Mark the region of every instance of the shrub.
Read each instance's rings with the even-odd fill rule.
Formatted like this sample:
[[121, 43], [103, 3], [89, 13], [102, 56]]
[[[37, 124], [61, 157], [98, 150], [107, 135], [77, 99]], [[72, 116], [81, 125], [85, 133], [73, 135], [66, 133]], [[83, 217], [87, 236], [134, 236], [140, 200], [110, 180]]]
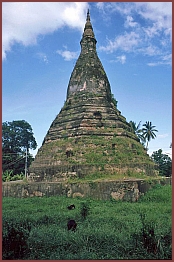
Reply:
[[22, 180], [24, 179], [24, 174], [23, 173], [19, 174], [13, 175], [13, 170], [5, 170], [7, 171], [3, 172], [2, 179], [3, 182], [7, 182], [11, 181]]
[[29, 233], [31, 229], [31, 227], [30, 223], [23, 224], [19, 224], [7, 223], [6, 226], [6, 230], [3, 231], [2, 248], [2, 255], [3, 259], [23, 259], [26, 255], [28, 253], [28, 249], [27, 240], [29, 236]]
[[81, 204], [81, 208], [80, 213], [83, 219], [86, 219], [87, 215], [89, 215], [89, 209], [90, 211], [89, 203], [85, 202], [82, 202]]
[[7, 170], [3, 172], [2, 176], [2, 180], [3, 182], [7, 182], [11, 180], [11, 178], [13, 175], [13, 170]]
[[[137, 233], [132, 234], [132, 241], [134, 249], [133, 253], [131, 250], [132, 255], [131, 253], [133, 259], [142, 259], [144, 255], [148, 260], [149, 258], [154, 259], [171, 259], [172, 257], [172, 239], [171, 234], [172, 230], [170, 230], [166, 233], [164, 235], [160, 234], [157, 232], [158, 226], [153, 220], [153, 222], [149, 222], [146, 220], [146, 216], [144, 214], [140, 214], [142, 225], [142, 226], [141, 230]], [[142, 255], [142, 250], [143, 252], [143, 256]]]

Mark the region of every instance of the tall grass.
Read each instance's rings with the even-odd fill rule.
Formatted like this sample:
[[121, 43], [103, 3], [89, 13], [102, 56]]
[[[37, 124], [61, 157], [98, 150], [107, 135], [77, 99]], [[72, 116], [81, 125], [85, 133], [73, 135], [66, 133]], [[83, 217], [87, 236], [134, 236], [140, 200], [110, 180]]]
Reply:
[[[158, 186], [141, 197], [139, 201], [135, 203], [124, 202], [112, 200], [108, 201], [87, 199], [59, 197], [37, 197], [21, 199], [17, 198], [3, 198], [3, 259], [45, 259], [49, 260], [72, 259], [76, 259], [80, 260], [87, 259], [171, 259], [171, 220], [171, 186]], [[75, 232], [67, 230], [67, 223], [68, 219], [74, 219], [77, 223], [77, 228]], [[10, 232], [16, 232], [16, 239], [21, 235], [24, 241], [12, 242], [9, 238]], [[71, 204], [75, 204], [75, 209], [69, 210], [66, 208]], [[150, 235], [149, 230], [154, 229], [154, 236]], [[145, 239], [143, 234], [147, 234], [146, 241]], [[11, 245], [14, 249], [9, 249]]]

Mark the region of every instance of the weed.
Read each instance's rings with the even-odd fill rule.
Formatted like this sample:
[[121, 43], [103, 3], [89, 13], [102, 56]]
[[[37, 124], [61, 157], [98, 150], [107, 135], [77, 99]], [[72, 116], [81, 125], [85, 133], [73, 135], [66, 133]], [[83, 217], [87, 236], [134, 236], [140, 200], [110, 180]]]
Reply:
[[89, 215], [90, 207], [89, 208], [89, 203], [85, 202], [82, 202], [81, 204], [81, 208], [80, 213], [83, 219], [86, 219], [87, 215]]

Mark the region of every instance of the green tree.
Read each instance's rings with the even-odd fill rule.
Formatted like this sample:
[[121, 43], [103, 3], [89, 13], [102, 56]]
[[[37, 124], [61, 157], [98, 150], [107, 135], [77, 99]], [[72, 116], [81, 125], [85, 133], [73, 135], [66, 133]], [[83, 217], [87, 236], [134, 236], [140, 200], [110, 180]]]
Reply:
[[2, 123], [2, 164], [3, 172], [6, 171], [10, 171], [10, 173], [13, 169], [13, 175], [19, 174], [24, 171], [25, 159], [25, 154], [27, 148], [28, 162], [29, 166], [33, 158], [31, 154], [29, 154], [29, 149], [35, 149], [37, 148], [37, 144], [33, 134], [31, 125], [27, 122], [24, 120], [17, 120], [19, 121], [6, 122]]
[[162, 149], [158, 149], [160, 150], [153, 152], [152, 156], [151, 157], [154, 162], [158, 165], [159, 171], [159, 175], [168, 177], [171, 176], [172, 172], [172, 161], [170, 157], [166, 154], [162, 154]]
[[142, 129], [140, 128], [141, 122], [141, 120], [138, 124], [137, 126], [136, 122], [132, 121], [129, 122], [129, 123], [131, 127], [132, 131], [133, 132], [137, 135], [143, 145], [144, 145], [145, 141], [145, 139], [143, 135], [142, 134]]
[[148, 148], [148, 144], [150, 141], [150, 140], [155, 138], [156, 136], [157, 135], [154, 133], [159, 131], [154, 128], [157, 126], [154, 126], [153, 127], [152, 122], [147, 121], [145, 122], [147, 123], [143, 124], [144, 128], [142, 128], [142, 134], [144, 138], [147, 142], [146, 148]]

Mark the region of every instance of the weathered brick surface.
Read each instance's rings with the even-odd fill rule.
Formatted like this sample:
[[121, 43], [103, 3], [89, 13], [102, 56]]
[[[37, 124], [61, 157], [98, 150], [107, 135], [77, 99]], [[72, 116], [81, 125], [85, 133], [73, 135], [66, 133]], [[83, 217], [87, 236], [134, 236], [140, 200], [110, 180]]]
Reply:
[[2, 185], [2, 197], [17, 197], [21, 198], [30, 197], [54, 196], [81, 197], [83, 198], [88, 197], [95, 199], [107, 200], [112, 199], [119, 200], [130, 201], [134, 202], [138, 200], [140, 196], [148, 191], [152, 187], [156, 184], [166, 185], [167, 184], [171, 184], [171, 178], [167, 178], [163, 179], [153, 180], [150, 183], [141, 179], [137, 180], [125, 180], [115, 181], [117, 180], [109, 181], [91, 182], [81, 183], [77, 183], [43, 182], [33, 182], [29, 183], [19, 182], [4, 182]]
[[[135, 171], [146, 173], [148, 175], [155, 175], [154, 165], [147, 154], [136, 135], [132, 132], [129, 124], [126, 119], [117, 108], [112, 97], [110, 84], [104, 69], [96, 51], [96, 41], [88, 12], [83, 35], [81, 42], [81, 52], [70, 78], [68, 86], [66, 102], [60, 112], [52, 123], [36, 156], [30, 168], [30, 175], [29, 179], [32, 181], [63, 181], [72, 176], [82, 177], [88, 173], [103, 172], [107, 173]], [[95, 156], [92, 160], [92, 152]]]

